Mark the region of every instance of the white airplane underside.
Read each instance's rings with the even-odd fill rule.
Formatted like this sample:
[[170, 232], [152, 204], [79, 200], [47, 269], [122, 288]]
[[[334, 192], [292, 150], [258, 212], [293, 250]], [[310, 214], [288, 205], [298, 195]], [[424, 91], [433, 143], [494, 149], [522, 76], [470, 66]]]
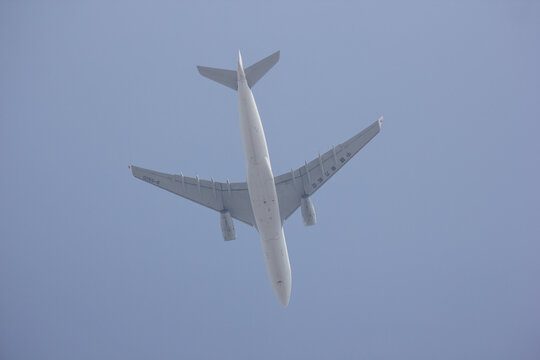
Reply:
[[382, 117], [359, 133], [297, 169], [278, 176], [273, 175], [263, 128], [251, 88], [279, 59], [279, 51], [245, 69], [239, 54], [238, 71], [211, 68], [198, 66], [198, 70], [202, 75], [238, 91], [239, 118], [247, 172], [247, 181], [241, 183], [219, 182], [180, 175], [163, 173], [134, 166], [130, 167], [135, 177], [190, 200], [219, 212], [223, 237], [227, 241], [236, 239], [233, 218], [256, 228], [259, 232], [268, 275], [275, 293], [282, 305], [287, 306], [290, 298], [291, 284], [291, 274], [287, 248], [282, 226], [283, 222], [288, 218], [300, 207], [304, 224], [307, 226], [316, 224], [316, 216], [310, 197], [340, 169], [381, 130]]

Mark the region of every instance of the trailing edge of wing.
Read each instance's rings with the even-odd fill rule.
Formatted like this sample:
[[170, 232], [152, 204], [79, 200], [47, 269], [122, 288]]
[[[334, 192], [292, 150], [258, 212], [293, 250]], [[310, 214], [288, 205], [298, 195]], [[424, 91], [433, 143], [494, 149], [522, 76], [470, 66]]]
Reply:
[[133, 176], [137, 178], [199, 204], [220, 212], [228, 210], [232, 217], [254, 227], [255, 221], [250, 201], [247, 185], [246, 183], [224, 183], [206, 180], [179, 175], [175, 175], [163, 173], [134, 166], [130, 166]]
[[348, 140], [334, 147], [330, 150], [301, 167], [288, 173], [275, 177], [276, 188], [282, 221], [285, 221], [300, 206], [302, 197], [311, 196], [351, 159], [360, 150], [374, 137], [379, 133], [383, 119], [381, 118]]

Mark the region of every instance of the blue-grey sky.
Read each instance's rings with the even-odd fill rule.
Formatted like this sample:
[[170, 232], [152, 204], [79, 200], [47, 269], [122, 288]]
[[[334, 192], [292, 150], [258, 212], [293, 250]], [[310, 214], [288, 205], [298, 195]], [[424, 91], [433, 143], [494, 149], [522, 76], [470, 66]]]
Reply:
[[[540, 3], [536, 1], [368, 1], [274, 1], [268, 2], [152, 1], [1, 1], [0, 6], [0, 359], [7, 359], [376, 359], [538, 359], [540, 355], [540, 66]], [[234, 181], [245, 180], [235, 92], [198, 75], [195, 64], [234, 69], [239, 48], [247, 65], [281, 49], [281, 60], [254, 88], [276, 175], [298, 166], [384, 116], [383, 131], [313, 198], [319, 223], [306, 229], [298, 212], [285, 223], [293, 280], [290, 306], [283, 308], [274, 295], [266, 275], [258, 235], [254, 229], [236, 222], [238, 240], [222, 241], [218, 214], [133, 178], [126, 165], [131, 163], [160, 171]]]

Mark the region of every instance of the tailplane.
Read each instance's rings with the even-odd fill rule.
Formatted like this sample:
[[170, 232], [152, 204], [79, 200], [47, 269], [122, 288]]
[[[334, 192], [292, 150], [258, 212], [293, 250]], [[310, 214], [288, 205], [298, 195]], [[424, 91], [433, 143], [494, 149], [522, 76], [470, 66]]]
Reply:
[[[248, 85], [251, 89], [279, 60], [280, 56], [280, 52], [278, 51], [250, 66], [244, 70]], [[237, 72], [233, 70], [220, 69], [201, 66], [196, 66], [201, 75], [237, 91], [238, 87]]]

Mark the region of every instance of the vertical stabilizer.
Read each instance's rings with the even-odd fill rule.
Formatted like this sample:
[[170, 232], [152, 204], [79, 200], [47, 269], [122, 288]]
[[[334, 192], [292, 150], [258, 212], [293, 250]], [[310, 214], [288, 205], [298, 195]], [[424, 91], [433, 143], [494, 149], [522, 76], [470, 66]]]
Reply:
[[239, 49], [238, 54], [239, 59], [238, 62], [238, 66], [243, 69], [243, 63], [241, 53]]
[[242, 58], [240, 51], [239, 51], [238, 55], [239, 55], [238, 65], [237, 76], [237, 80], [238, 82], [245, 81], [246, 77], [244, 70]]

